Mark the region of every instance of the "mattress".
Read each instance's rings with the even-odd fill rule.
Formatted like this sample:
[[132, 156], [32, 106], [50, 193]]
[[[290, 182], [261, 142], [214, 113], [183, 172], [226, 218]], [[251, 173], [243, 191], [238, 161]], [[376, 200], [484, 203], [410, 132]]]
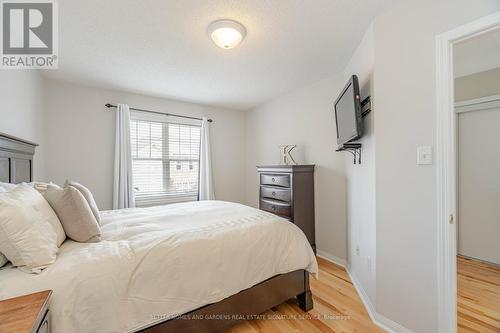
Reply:
[[316, 276], [318, 271], [316, 259], [304, 234], [293, 224], [272, 214], [239, 204], [217, 201], [202, 201], [147, 208], [139, 208], [102, 212], [102, 241], [98, 243], [81, 243], [66, 241], [60, 248], [56, 262], [37, 275], [25, 273], [16, 268], [8, 267], [0, 270], [0, 300], [47, 289], [53, 290], [50, 306], [53, 333], [82, 332], [130, 332], [221, 300], [274, 276], [303, 268]]

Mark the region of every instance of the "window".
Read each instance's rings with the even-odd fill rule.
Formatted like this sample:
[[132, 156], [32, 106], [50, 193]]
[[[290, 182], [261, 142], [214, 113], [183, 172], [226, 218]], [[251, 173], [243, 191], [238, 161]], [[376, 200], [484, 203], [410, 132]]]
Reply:
[[199, 158], [201, 129], [200, 125], [170, 123], [147, 119], [144, 115], [133, 116], [130, 123], [133, 178], [137, 206], [146, 206], [185, 201], [193, 201], [198, 199], [199, 165]]

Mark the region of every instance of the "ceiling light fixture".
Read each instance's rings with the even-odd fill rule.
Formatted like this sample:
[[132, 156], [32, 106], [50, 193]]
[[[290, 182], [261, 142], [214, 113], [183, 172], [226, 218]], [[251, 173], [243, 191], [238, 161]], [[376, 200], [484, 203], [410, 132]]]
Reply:
[[239, 45], [246, 35], [246, 31], [245, 27], [241, 24], [232, 20], [224, 19], [222, 20], [218, 20], [211, 23], [208, 28], [208, 33], [209, 35], [216, 45], [224, 49], [231, 49]]

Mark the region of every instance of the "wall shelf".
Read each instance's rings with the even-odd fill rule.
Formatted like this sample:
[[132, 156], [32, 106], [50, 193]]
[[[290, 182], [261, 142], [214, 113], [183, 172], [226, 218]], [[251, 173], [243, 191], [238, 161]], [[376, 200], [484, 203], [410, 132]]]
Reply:
[[337, 152], [345, 151], [350, 152], [353, 156], [353, 160], [354, 164], [361, 164], [361, 152], [362, 144], [360, 143], [345, 143], [337, 148]]

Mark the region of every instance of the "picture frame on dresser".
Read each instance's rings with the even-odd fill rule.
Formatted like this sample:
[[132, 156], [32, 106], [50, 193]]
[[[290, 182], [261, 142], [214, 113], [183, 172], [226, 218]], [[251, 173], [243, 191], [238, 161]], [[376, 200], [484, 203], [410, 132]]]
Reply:
[[268, 165], [264, 166], [257, 166], [257, 170], [259, 174], [259, 209], [270, 212], [284, 218], [298, 226], [304, 233], [309, 241], [314, 252], [316, 255], [315, 228], [314, 187], [314, 175], [315, 165]]

